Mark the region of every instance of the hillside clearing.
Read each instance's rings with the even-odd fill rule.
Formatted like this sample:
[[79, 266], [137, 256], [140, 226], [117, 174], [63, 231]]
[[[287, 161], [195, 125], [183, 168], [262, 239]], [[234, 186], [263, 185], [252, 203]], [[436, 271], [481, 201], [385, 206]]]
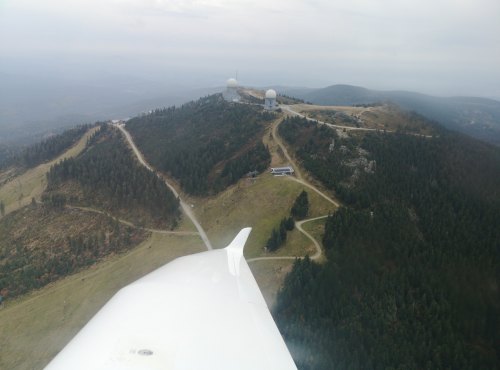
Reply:
[[47, 184], [46, 174], [53, 165], [64, 159], [75, 157], [82, 152], [85, 148], [87, 140], [99, 127], [94, 127], [87, 131], [80, 140], [76, 144], [54, 160], [40, 165], [34, 168], [30, 169], [24, 173], [12, 179], [4, 185], [0, 187], [0, 199], [5, 203], [5, 213], [7, 214], [29, 204], [33, 198], [40, 200], [41, 195], [45, 189]]
[[[225, 247], [241, 228], [251, 226], [253, 229], [245, 248], [245, 258], [251, 258], [276, 254], [264, 254], [263, 248], [273, 229], [278, 226], [281, 219], [288, 215], [294, 200], [303, 189], [309, 193], [310, 208], [309, 217], [326, 215], [336, 208], [317, 194], [298, 182], [290, 181], [285, 177], [275, 177], [267, 173], [253, 179], [243, 179], [226, 191], [210, 198], [197, 201], [193, 200], [195, 212], [205, 228], [215, 248]], [[304, 236], [305, 245], [292, 238], [290, 245], [291, 249], [287, 248], [288, 244], [279, 250], [279, 255], [304, 255], [306, 251], [307, 240]]]

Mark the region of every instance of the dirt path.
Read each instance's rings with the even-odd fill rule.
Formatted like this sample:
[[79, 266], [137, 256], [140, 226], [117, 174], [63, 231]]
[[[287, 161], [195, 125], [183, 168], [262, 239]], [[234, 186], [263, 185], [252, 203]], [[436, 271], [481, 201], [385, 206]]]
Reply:
[[[308, 117], [305, 115], [301, 113], [294, 111], [290, 106], [286, 105], [280, 105], [280, 109], [281, 108], [292, 115], [299, 116], [299, 117], [307, 119], [309, 121], [328, 126], [332, 128], [339, 129], [341, 129], [349, 131], [381, 131], [380, 129], [370, 128], [355, 127], [339, 125], [332, 124]], [[392, 132], [394, 131], [388, 130], [384, 130], [384, 132]]]
[[188, 235], [190, 236], [195, 235], [199, 235], [199, 232], [181, 231], [175, 231], [159, 229], [148, 228], [139, 226], [132, 223], [132, 222], [117, 218], [104, 211], [100, 210], [90, 207], [84, 207], [67, 205], [66, 208], [73, 209], [106, 215], [114, 218], [119, 222], [123, 224], [133, 228], [155, 233], [170, 235]]
[[[164, 179], [162, 179], [176, 197], [179, 199], [181, 207], [185, 214], [189, 218], [196, 228], [208, 251], [213, 249], [207, 235], [201, 225], [197, 220], [191, 209], [180, 197], [178, 193], [174, 187], [167, 181]], [[113, 126], [119, 129], [124, 135], [131, 148], [132, 148], [139, 162], [149, 170], [154, 173], [156, 172], [146, 161], [141, 153], [136, 146], [129, 132], [120, 124], [113, 124]]]
[[[287, 149], [281, 140], [281, 139], [277, 133], [278, 126], [282, 123], [281, 119], [278, 123], [273, 126], [272, 131], [272, 135], [273, 139], [278, 145], [282, 151], [288, 161], [289, 161], [290, 165], [294, 164], [294, 162], [288, 152]], [[299, 169], [295, 164], [294, 167], [295, 175], [298, 179], [302, 179], [302, 177], [301, 173]]]
[[[277, 130], [282, 121], [273, 126], [272, 133], [273, 139], [279, 146], [287, 159], [294, 168], [296, 177], [292, 176], [286, 176], [285, 178], [291, 181], [295, 181], [311, 189], [336, 207], [339, 207], [339, 203], [334, 200], [330, 197], [305, 180], [302, 176], [298, 165], [293, 161], [281, 139], [277, 133]], [[317, 217], [295, 222], [295, 226], [297, 230], [306, 236], [313, 244], [316, 250], [315, 254], [309, 257], [313, 260], [317, 260], [321, 258], [323, 254], [321, 246], [318, 241], [302, 228], [302, 224], [329, 217], [327, 215]], [[285, 256], [271, 256], [267, 257], [258, 257], [246, 260], [248, 263], [266, 260], [294, 260], [297, 258], [303, 258], [305, 257]], [[299, 115], [301, 115], [287, 108], [284, 109], [290, 112]], [[287, 106], [280, 105], [282, 108]]]
[[374, 128], [360, 127], [354, 127], [350, 126], [338, 125], [318, 120], [318, 119], [311, 118], [303, 114], [293, 110], [290, 106], [286, 105], [280, 105], [280, 108], [292, 115], [299, 116], [299, 117], [307, 119], [308, 121], [318, 123], [318, 124], [327, 126], [334, 129], [341, 129], [345, 131], [366, 131], [373, 132], [394, 133], [398, 133], [407, 135], [420, 137], [427, 138], [434, 138], [434, 136], [408, 132], [402, 132], [394, 130]]

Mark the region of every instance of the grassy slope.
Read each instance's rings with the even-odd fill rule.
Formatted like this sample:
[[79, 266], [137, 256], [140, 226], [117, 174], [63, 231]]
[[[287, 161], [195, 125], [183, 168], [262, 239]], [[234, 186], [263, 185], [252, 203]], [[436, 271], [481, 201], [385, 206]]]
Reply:
[[418, 134], [431, 135], [436, 133], [434, 127], [430, 126], [428, 121], [422, 117], [405, 112], [398, 108], [391, 105], [386, 105], [374, 107], [333, 106], [324, 106], [299, 104], [293, 108], [310, 117], [318, 119], [322, 121], [347, 126], [356, 127], [355, 122], [347, 122], [341, 119], [333, 119], [332, 112], [344, 113], [348, 116], [360, 118], [359, 127], [383, 130], [391, 130], [393, 131], [402, 130]]
[[30, 203], [32, 198], [39, 200], [42, 193], [47, 185], [46, 174], [49, 170], [51, 166], [66, 158], [75, 157], [84, 150], [87, 140], [98, 128], [96, 127], [91, 129], [79, 140], [77, 144], [72, 147], [60, 156], [49, 162], [40, 165], [27, 171], [21, 175], [11, 180], [0, 188], [0, 200], [4, 201], [6, 213], [9, 213], [22, 207]]
[[[310, 217], [324, 215], [333, 210], [332, 206], [319, 196], [298, 183], [290, 180], [286, 177], [275, 177], [266, 173], [253, 180], [245, 179], [221, 194], [200, 202], [198, 207], [195, 201], [195, 210], [211, 241], [216, 248], [225, 247], [241, 228], [249, 226], [253, 228], [245, 249], [246, 259], [264, 255], [263, 248], [273, 229], [278, 226], [281, 219], [289, 214], [292, 203], [302, 190], [308, 191], [311, 205]], [[269, 255], [303, 255], [303, 249], [299, 247], [290, 250], [287, 244], [277, 252]]]
[[12, 302], [7, 302], [5, 307], [0, 310], [0, 369], [42, 369], [48, 362], [77, 332], [117, 290], [147, 273], [177, 257], [205, 250], [201, 241], [197, 236], [172, 236], [153, 234], [150, 238], [130, 252], [112, 257], [86, 270], [71, 276]]

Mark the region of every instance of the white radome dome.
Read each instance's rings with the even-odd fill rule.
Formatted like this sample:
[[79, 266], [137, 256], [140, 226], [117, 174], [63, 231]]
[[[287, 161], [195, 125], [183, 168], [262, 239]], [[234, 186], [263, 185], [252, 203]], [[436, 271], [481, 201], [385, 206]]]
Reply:
[[266, 91], [265, 96], [266, 99], [276, 99], [277, 94], [275, 90], [271, 89], [270, 89]]
[[238, 86], [238, 83], [236, 79], [232, 78], [231, 78], [227, 80], [227, 87], [233, 87], [233, 88]]

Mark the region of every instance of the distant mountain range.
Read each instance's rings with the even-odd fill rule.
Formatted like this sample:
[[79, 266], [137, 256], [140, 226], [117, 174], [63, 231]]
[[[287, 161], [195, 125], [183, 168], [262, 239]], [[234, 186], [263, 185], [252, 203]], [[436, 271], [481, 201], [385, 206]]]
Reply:
[[405, 91], [386, 91], [372, 90], [361, 87], [348, 85], [333, 85], [328, 87], [315, 89], [305, 88], [291, 88], [283, 87], [278, 89], [281, 93], [299, 98], [311, 103], [321, 105], [347, 105], [366, 104], [382, 102], [392, 102], [407, 110], [414, 111], [428, 118], [437, 122], [450, 129], [465, 133], [476, 138], [495, 144], [500, 146], [500, 102], [492, 99], [473, 97], [436, 97], [418, 93]]

